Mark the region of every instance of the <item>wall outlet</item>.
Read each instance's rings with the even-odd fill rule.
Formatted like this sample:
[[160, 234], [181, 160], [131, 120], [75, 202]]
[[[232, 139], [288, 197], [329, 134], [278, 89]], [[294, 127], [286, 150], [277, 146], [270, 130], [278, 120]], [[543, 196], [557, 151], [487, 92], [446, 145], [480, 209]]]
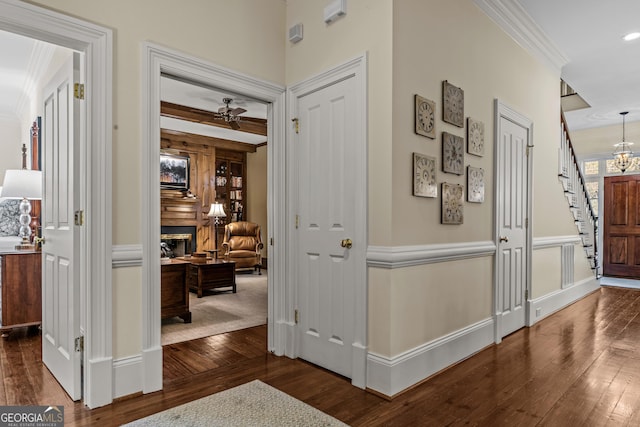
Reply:
[[541, 314], [541, 308], [537, 308], [536, 311], [536, 317], [539, 317]]

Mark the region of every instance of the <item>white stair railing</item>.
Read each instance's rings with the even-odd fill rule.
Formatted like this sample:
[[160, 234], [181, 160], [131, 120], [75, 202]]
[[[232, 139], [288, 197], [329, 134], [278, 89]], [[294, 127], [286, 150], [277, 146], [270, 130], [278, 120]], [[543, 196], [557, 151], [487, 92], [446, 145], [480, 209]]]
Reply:
[[599, 269], [597, 241], [598, 225], [598, 219], [591, 205], [584, 178], [580, 170], [570, 138], [564, 115], [561, 114], [561, 133], [559, 153], [559, 164], [558, 175], [563, 187], [568, 203], [576, 224], [583, 246], [591, 267], [595, 272], [597, 277], [600, 276]]

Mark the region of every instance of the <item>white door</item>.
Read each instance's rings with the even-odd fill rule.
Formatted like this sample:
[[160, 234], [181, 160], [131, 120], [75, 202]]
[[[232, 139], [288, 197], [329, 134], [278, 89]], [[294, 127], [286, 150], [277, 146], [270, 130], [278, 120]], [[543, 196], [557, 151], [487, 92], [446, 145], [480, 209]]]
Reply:
[[81, 352], [75, 348], [75, 338], [80, 336], [80, 306], [77, 257], [78, 239], [79, 234], [74, 222], [74, 212], [78, 205], [78, 190], [73, 173], [78, 162], [80, 110], [79, 100], [74, 97], [74, 82], [79, 82], [80, 55], [74, 52], [72, 57], [65, 63], [46, 87], [44, 92], [43, 143], [43, 170], [44, 182], [43, 189], [42, 230], [45, 243], [42, 247], [43, 265], [42, 288], [43, 301], [42, 332], [42, 360], [73, 400], [81, 399]]
[[500, 114], [495, 120], [499, 120], [498, 133], [496, 173], [497, 177], [497, 231], [498, 235], [497, 250], [497, 295], [496, 302], [497, 340], [525, 326], [526, 316], [526, 303], [528, 251], [527, 235], [528, 195], [528, 173], [527, 146], [530, 133], [528, 128]]
[[366, 190], [362, 184], [366, 178], [366, 145], [358, 130], [360, 116], [364, 114], [356, 80], [352, 76], [296, 98], [299, 130], [295, 144], [297, 169], [297, 240], [298, 250], [296, 258], [298, 294], [298, 355], [304, 359], [352, 379], [355, 385], [360, 384], [357, 359], [353, 352], [359, 352], [357, 325], [361, 320], [356, 298], [366, 277], [360, 272], [366, 268]]

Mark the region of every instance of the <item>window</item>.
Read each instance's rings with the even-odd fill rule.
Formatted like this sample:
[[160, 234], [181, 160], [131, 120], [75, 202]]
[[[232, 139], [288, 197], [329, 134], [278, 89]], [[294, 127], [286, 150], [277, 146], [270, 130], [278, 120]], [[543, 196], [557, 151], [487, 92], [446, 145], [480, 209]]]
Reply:
[[587, 161], [583, 162], [583, 171], [584, 175], [588, 176], [589, 175], [599, 175], [599, 161], [595, 160], [597, 161]]

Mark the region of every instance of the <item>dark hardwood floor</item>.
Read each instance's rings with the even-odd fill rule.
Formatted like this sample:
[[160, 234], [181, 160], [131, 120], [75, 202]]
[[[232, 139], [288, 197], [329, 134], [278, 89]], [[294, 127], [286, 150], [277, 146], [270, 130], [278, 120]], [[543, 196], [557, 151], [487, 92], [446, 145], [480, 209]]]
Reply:
[[66, 425], [83, 426], [91, 425], [116, 426], [255, 379], [259, 379], [351, 425], [358, 426], [440, 426], [463, 425], [496, 426], [561, 426], [640, 425], [640, 290], [605, 287], [529, 328], [523, 329], [505, 338], [500, 345], [489, 347], [472, 357], [446, 370], [390, 401], [351, 386], [348, 380], [300, 360], [292, 360], [266, 353], [266, 327], [263, 326], [164, 347], [164, 389], [160, 392], [123, 398], [108, 406], [92, 410], [70, 401], [41, 362], [40, 336], [37, 330], [18, 330], [0, 342], [0, 373], [4, 382], [0, 392], [0, 405], [64, 404]]

